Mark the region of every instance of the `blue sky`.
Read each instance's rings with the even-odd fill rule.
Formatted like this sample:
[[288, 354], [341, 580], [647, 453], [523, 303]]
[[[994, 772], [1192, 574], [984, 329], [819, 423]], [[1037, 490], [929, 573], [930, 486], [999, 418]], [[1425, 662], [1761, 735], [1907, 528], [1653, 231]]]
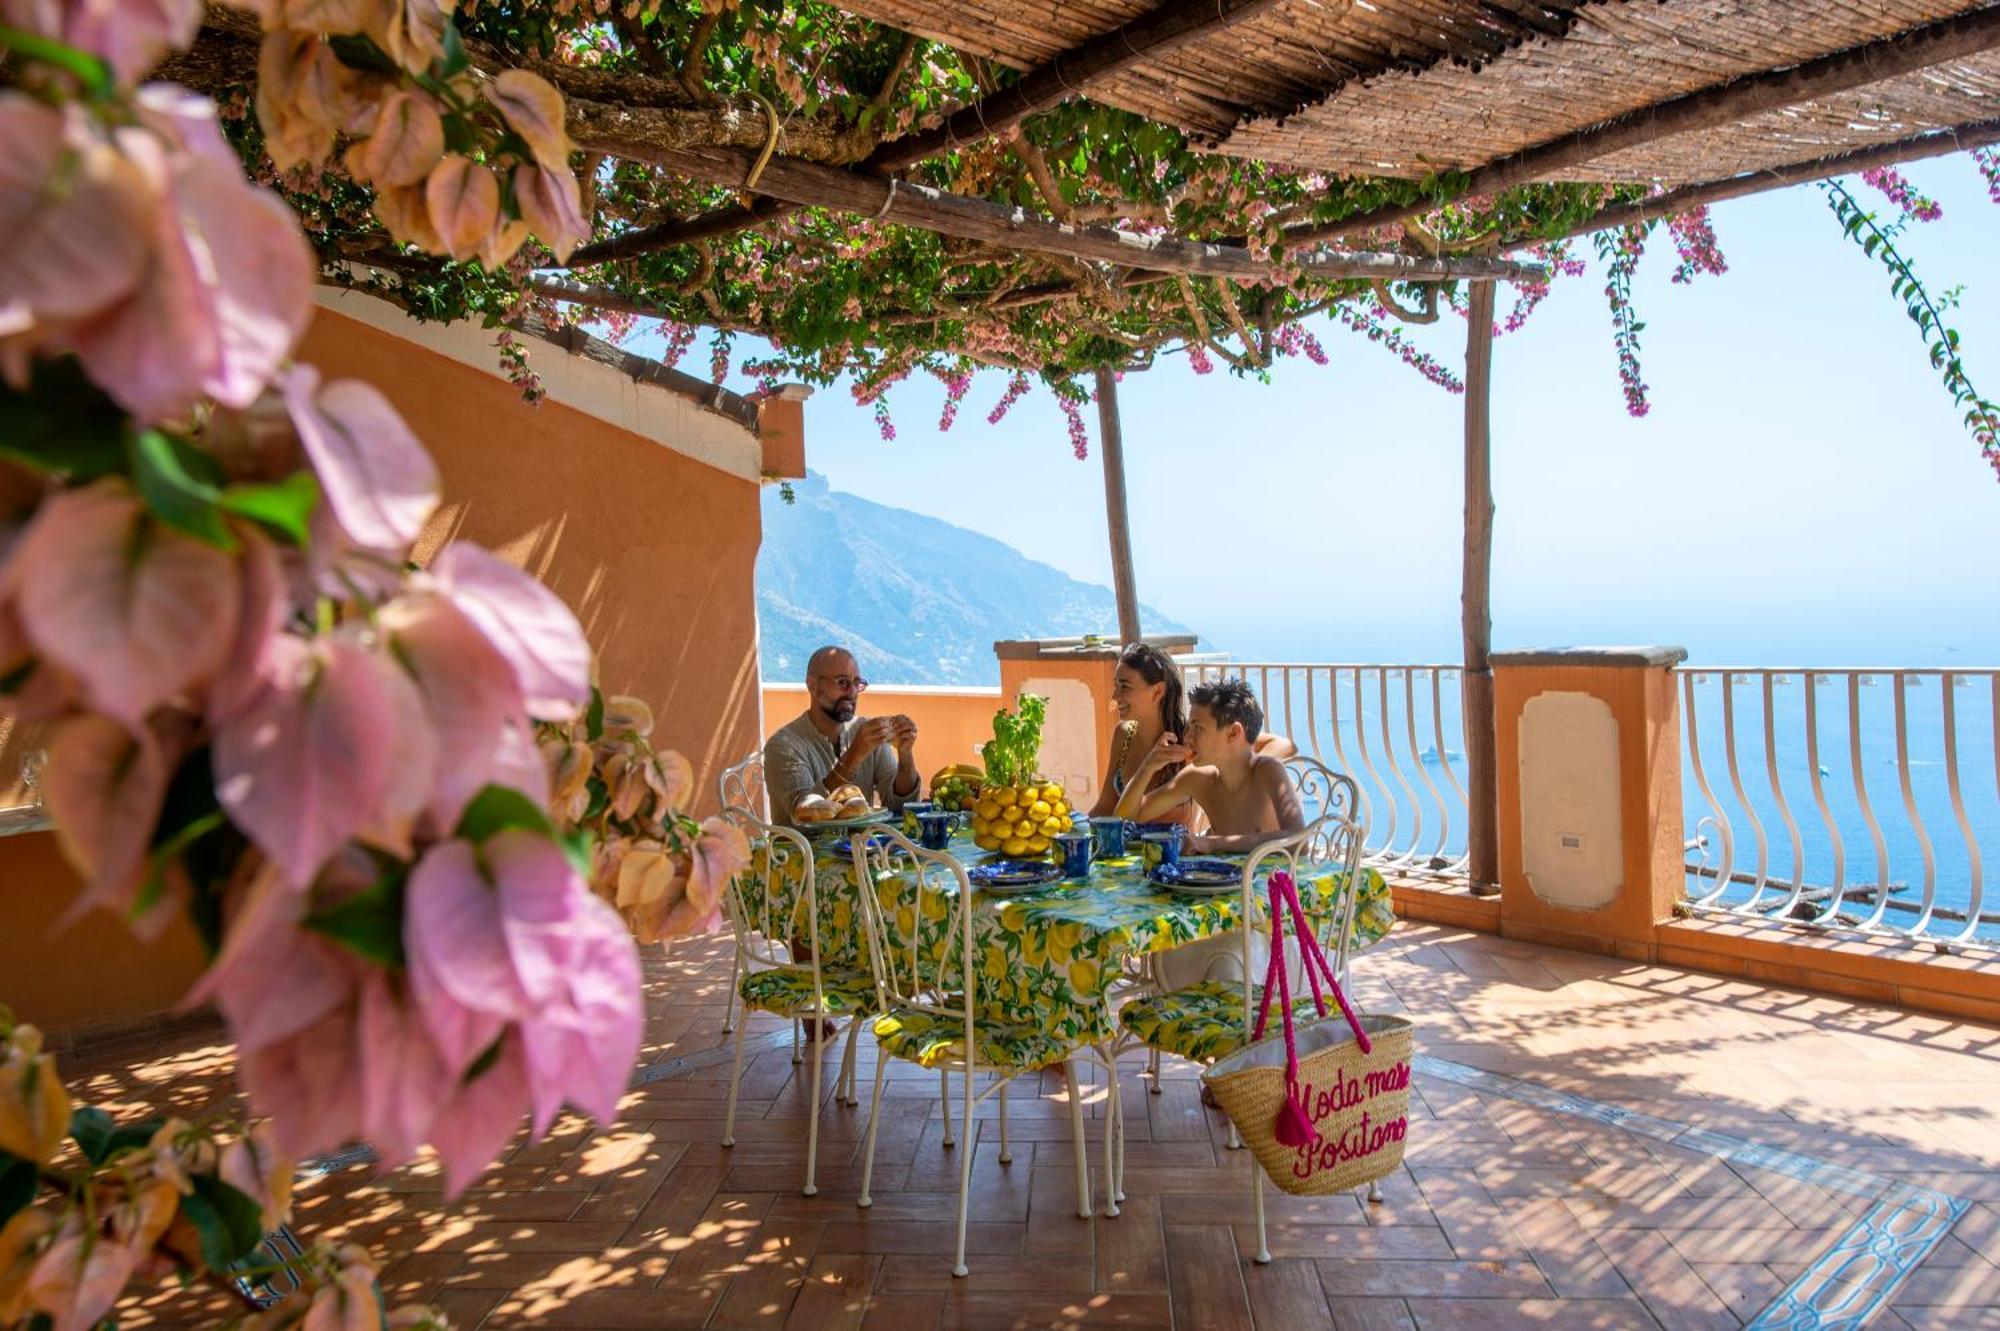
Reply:
[[[1640, 421], [1624, 414], [1600, 269], [1560, 283], [1524, 329], [1497, 342], [1493, 421], [1495, 497], [1494, 638], [1496, 647], [1642, 641], [1681, 643], [1707, 664], [2000, 664], [2000, 584], [1992, 575], [2000, 486], [1967, 437], [1882, 269], [1844, 240], [1818, 189], [1805, 187], [1717, 206], [1713, 219], [1730, 272], [1674, 287], [1672, 244], [1658, 231], [1635, 283], [1652, 413]], [[1178, 355], [1120, 385], [1140, 596], [1244, 659], [1391, 661], [1458, 658], [1462, 399], [1434, 387], [1379, 347], [1323, 323], [1315, 328], [1333, 362], [1282, 361], [1269, 384], [1193, 373]], [[837, 488], [983, 531], [1087, 581], [1109, 581], [1100, 461], [1072, 459], [1063, 416], [1039, 389], [993, 427], [984, 418], [1005, 387], [997, 371], [976, 381], [953, 431], [936, 431], [943, 390], [928, 379], [891, 390], [897, 438], [889, 443], [843, 389], [822, 390], [807, 407], [808, 459]], [[1958, 327], [1974, 382], [2000, 398], [2000, 217], [1972, 160], [1962, 156], [1913, 165], [1905, 174], [1944, 206], [1942, 220], [1909, 228], [1903, 246], [1933, 289], [1964, 285]], [[1405, 334], [1455, 368], [1463, 364], [1464, 321], [1451, 317]], [[1850, 181], [1868, 206], [1887, 201]]]

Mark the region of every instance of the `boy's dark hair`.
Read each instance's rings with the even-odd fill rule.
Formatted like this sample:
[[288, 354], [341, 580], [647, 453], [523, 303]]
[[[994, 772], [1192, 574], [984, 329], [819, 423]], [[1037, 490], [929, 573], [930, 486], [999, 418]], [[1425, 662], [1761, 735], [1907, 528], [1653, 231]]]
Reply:
[[1189, 704], [1208, 708], [1218, 727], [1225, 729], [1234, 722], [1242, 724], [1246, 741], [1254, 744], [1262, 730], [1263, 712], [1247, 683], [1242, 678], [1228, 678], [1200, 684], [1189, 691]]

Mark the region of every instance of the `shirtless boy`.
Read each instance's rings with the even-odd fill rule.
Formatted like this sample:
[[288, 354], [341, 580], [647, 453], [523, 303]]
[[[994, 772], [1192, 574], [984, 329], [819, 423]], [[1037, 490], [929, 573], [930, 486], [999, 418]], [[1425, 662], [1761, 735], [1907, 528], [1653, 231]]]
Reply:
[[[1185, 847], [1194, 853], [1247, 851], [1278, 833], [1303, 828], [1304, 820], [1297, 793], [1281, 760], [1255, 750], [1263, 720], [1261, 710], [1248, 686], [1238, 678], [1197, 685], [1189, 694], [1189, 719], [1185, 743], [1164, 732], [1127, 786], [1116, 811], [1120, 817], [1157, 820], [1191, 799], [1208, 818], [1209, 834], [1189, 839]], [[1147, 791], [1154, 774], [1173, 763], [1187, 764], [1159, 790]]]

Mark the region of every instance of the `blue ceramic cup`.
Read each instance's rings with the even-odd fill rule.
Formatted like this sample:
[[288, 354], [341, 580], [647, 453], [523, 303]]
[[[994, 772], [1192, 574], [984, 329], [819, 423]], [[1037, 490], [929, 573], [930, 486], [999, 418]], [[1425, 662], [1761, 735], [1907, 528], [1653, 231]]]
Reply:
[[1087, 833], [1073, 831], [1059, 834], [1051, 839], [1060, 851], [1063, 873], [1066, 878], [1082, 878], [1088, 875], [1092, 857], [1093, 837]]
[[920, 845], [929, 850], [944, 850], [948, 846], [954, 826], [957, 821], [957, 815], [951, 812], [930, 810], [917, 815], [920, 831]]
[[1156, 848], [1160, 865], [1178, 864], [1186, 830], [1184, 826], [1176, 824], [1164, 830], [1143, 833], [1140, 840], [1147, 845]]
[[1127, 853], [1126, 840], [1130, 824], [1119, 818], [1090, 819], [1089, 826], [1095, 841], [1095, 853], [1098, 858], [1109, 858], [1122, 857]]

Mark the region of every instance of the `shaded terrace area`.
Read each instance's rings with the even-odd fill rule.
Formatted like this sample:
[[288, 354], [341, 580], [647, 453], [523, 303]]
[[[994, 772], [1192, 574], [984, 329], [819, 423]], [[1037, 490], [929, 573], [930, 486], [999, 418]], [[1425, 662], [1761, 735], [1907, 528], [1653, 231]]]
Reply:
[[[1021, 1084], [1012, 1102], [1013, 1162], [1003, 1166], [992, 1119], [977, 1122], [969, 1278], [950, 1277], [958, 1148], [944, 1149], [935, 1076], [892, 1064], [872, 1212], [855, 1208], [866, 1109], [825, 1108], [817, 1197], [799, 1196], [807, 1079], [779, 1022], [752, 1018], [736, 1147], [720, 1146], [728, 1061], [720, 1027], [730, 961], [725, 939], [693, 940], [648, 963], [648, 1043], [618, 1124], [602, 1136], [572, 1117], [539, 1146], [518, 1145], [448, 1211], [428, 1160], [382, 1177], [340, 1163], [301, 1181], [295, 1226], [301, 1237], [353, 1238], [405, 1256], [384, 1274], [385, 1295], [436, 1301], [460, 1327], [1357, 1327], [1738, 1327], [1798, 1299], [1868, 1308], [1876, 1277], [1900, 1270], [1884, 1234], [1948, 1230], [1868, 1324], [1888, 1328], [1994, 1326], [2000, 1319], [2000, 1031], [1964, 1022], [1407, 923], [1354, 966], [1362, 1007], [1404, 1013], [1418, 1023], [1420, 1058], [1407, 1160], [1373, 1207], [1349, 1193], [1314, 1200], [1270, 1195], [1272, 1265], [1249, 1261], [1248, 1153], [1226, 1150], [1226, 1120], [1201, 1106], [1194, 1067], [1168, 1062], [1159, 1095], [1147, 1095], [1137, 1058], [1124, 1063], [1130, 1139], [1123, 1215], [1078, 1219], [1061, 1073]], [[73, 1081], [115, 1113], [198, 1110], [233, 1096], [229, 1050], [213, 1027], [80, 1052]], [[121, 1326], [184, 1326], [212, 1311], [177, 1293], [121, 1308]], [[1889, 1255], [1829, 1283], [1830, 1253], [1860, 1240]], [[1085, 1084], [1089, 1113], [1102, 1113], [1102, 1085]]]

